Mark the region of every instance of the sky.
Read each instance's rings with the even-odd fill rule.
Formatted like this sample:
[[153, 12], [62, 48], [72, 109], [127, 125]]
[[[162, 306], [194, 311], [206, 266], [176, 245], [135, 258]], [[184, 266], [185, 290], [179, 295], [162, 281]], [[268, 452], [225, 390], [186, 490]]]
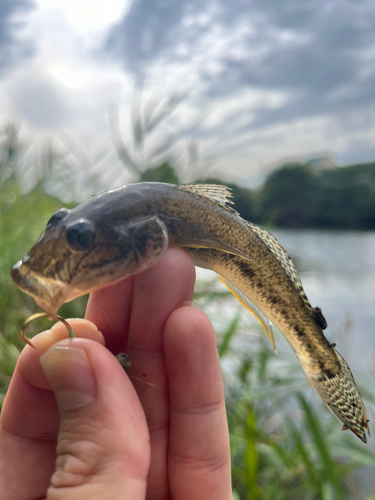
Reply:
[[[255, 187], [274, 168], [285, 162], [328, 156], [338, 165], [375, 160], [375, 0], [215, 0], [90, 0], [0, 0], [0, 127], [9, 122], [19, 123], [21, 132], [36, 142], [53, 138], [58, 147], [74, 148], [93, 162], [104, 156], [111, 162], [119, 162], [113, 146], [122, 143], [140, 169], [160, 162], [165, 152], [180, 169], [183, 181], [188, 182], [198, 173]], [[142, 145], [134, 130], [136, 123], [142, 123], [146, 131]], [[109, 177], [108, 182], [118, 185], [121, 179]]]

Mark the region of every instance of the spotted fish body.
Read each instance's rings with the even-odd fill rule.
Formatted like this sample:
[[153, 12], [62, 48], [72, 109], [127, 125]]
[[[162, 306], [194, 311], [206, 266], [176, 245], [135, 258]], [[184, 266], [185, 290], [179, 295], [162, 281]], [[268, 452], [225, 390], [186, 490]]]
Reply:
[[324, 336], [325, 320], [319, 308], [312, 308], [304, 292], [299, 276], [289, 256], [272, 235], [251, 223], [244, 220], [229, 206], [231, 194], [229, 189], [223, 186], [209, 185], [176, 186], [162, 183], [138, 183], [102, 193], [71, 211], [62, 209], [52, 216], [42, 236], [26, 257], [15, 265], [12, 271], [13, 280], [24, 291], [33, 296], [38, 305], [55, 318], [59, 305], [94, 289], [107, 286], [149, 267], [163, 256], [168, 246], [180, 246], [189, 254], [197, 266], [213, 270], [244, 306], [263, 324], [274, 345], [271, 322], [279, 329], [293, 349], [308, 380], [327, 406], [346, 428], [351, 430], [366, 443], [365, 429], [369, 430], [366, 411], [350, 370], [345, 361]]

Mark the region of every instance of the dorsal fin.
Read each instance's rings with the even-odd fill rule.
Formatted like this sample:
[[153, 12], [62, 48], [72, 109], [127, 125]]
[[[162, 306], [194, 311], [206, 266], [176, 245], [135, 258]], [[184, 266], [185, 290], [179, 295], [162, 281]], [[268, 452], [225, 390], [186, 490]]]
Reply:
[[188, 191], [195, 194], [206, 197], [212, 200], [217, 202], [224, 207], [232, 212], [237, 213], [235, 210], [227, 205], [228, 203], [233, 205], [235, 203], [231, 199], [233, 197], [231, 188], [223, 185], [207, 184], [193, 184], [191, 185], [177, 185], [177, 188]]
[[302, 283], [295, 267], [292, 261], [287, 253], [274, 236], [257, 226], [247, 221], [244, 221], [254, 233], [258, 236], [274, 255], [299, 293], [307, 308], [313, 313], [311, 305], [303, 289]]

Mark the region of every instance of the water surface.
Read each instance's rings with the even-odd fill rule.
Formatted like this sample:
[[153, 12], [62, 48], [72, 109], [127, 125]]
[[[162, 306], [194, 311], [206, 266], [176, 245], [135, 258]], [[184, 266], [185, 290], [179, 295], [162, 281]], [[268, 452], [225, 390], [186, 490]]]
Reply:
[[375, 232], [300, 230], [277, 230], [271, 231], [288, 252], [297, 266], [305, 291], [312, 305], [320, 306], [329, 326], [325, 332], [326, 336], [337, 343], [337, 349], [347, 360], [353, 371], [368, 379], [368, 372], [374, 372], [375, 350]]

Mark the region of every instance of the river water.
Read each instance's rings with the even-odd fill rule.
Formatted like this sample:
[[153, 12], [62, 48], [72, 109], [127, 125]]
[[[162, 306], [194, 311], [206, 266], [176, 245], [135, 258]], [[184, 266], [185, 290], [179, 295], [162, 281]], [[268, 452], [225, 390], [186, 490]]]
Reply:
[[373, 382], [375, 359], [375, 232], [348, 232], [308, 230], [274, 230], [273, 233], [288, 252], [298, 269], [306, 293], [312, 305], [321, 307], [328, 324], [327, 336], [337, 343], [337, 348], [355, 372], [367, 380], [369, 373]]

